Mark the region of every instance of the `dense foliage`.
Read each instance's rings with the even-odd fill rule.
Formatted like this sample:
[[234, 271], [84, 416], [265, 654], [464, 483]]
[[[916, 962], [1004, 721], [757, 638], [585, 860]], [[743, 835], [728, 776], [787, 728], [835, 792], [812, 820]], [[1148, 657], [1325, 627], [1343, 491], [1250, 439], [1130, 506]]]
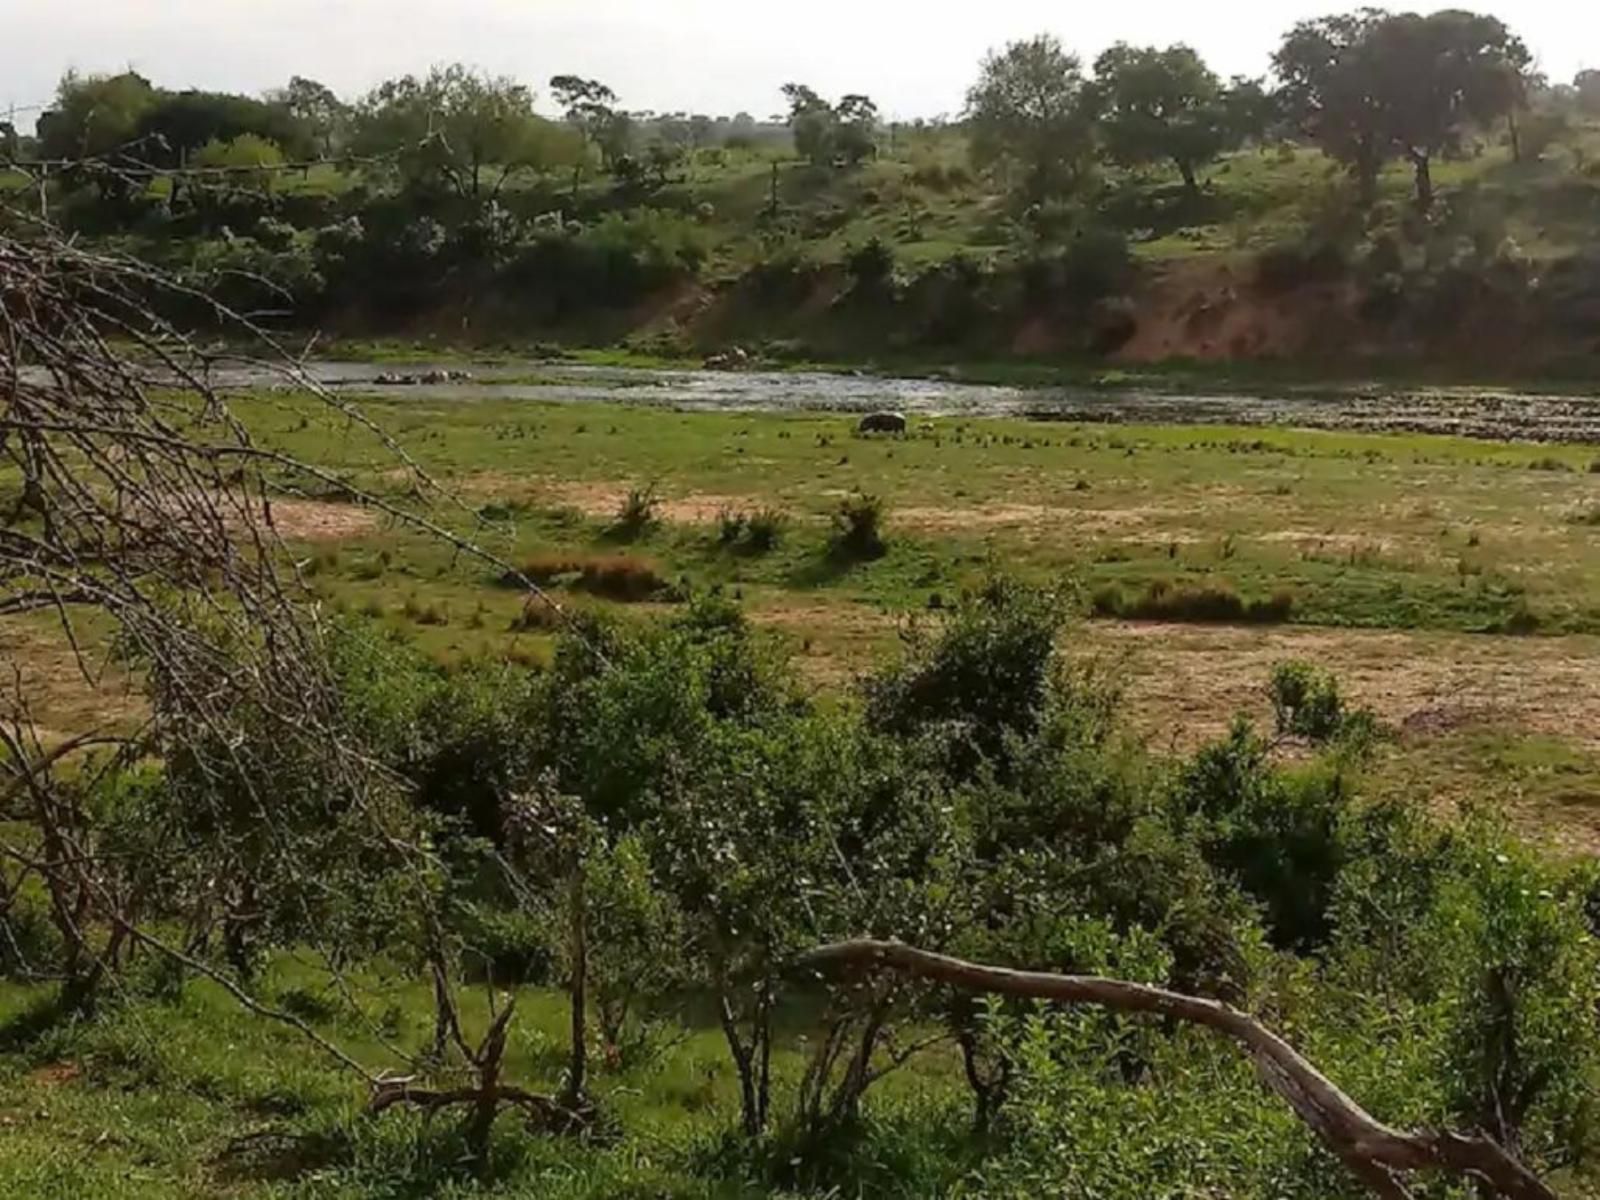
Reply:
[[[1136, 1197], [1213, 1192], [1258, 1197], [1359, 1195], [1356, 1183], [1257, 1085], [1233, 1050], [1200, 1032], [1098, 1013], [983, 1000], [887, 978], [797, 978], [791, 962], [816, 943], [865, 934], [1025, 968], [1106, 974], [1223, 998], [1284, 1030], [1356, 1096], [1394, 1124], [1482, 1127], [1541, 1171], [1583, 1167], [1593, 1142], [1597, 983], [1593, 873], [1537, 858], [1481, 819], [1443, 826], [1419, 808], [1368, 804], [1359, 794], [1362, 763], [1378, 733], [1369, 715], [1348, 710], [1331, 678], [1289, 663], [1274, 678], [1275, 740], [1240, 721], [1226, 737], [1177, 762], [1153, 757], [1121, 731], [1117, 696], [1091, 662], [1070, 652], [1069, 597], [995, 578], [912, 638], [902, 659], [865, 678], [860, 702], [818, 704], [798, 690], [786, 662], [722, 599], [701, 598], [677, 618], [646, 627], [579, 620], [547, 671], [493, 665], [443, 673], [400, 643], [351, 625], [333, 643], [348, 733], [403, 782], [404, 808], [383, 817], [317, 794], [315, 771], [271, 754], [245, 758], [272, 773], [279, 813], [214, 802], [226, 780], [194, 774], [183, 755], [73, 784], [81, 836], [106, 849], [104, 886], [145, 896], [140, 922], [190, 926], [187, 955], [251, 990], [262, 965], [300, 945], [335, 946], [341, 971], [380, 959], [437, 975], [443, 997], [472, 980], [560, 988], [572, 1002], [572, 1037], [557, 1085], [569, 1112], [604, 1110], [608, 1076], [657, 1060], [694, 1012], [714, 1012], [741, 1099], [728, 1118], [772, 1182], [809, 1188], [863, 1168], [840, 1149], [863, 1137], [904, 1162], [882, 1179], [887, 1191], [910, 1195], [961, 1184], [965, 1194]], [[67, 971], [76, 1004], [105, 988], [74, 955], [59, 912], [21, 879], [7, 880], [7, 971]], [[957, 1056], [968, 1099], [941, 1085], [918, 1116], [874, 1104], [882, 1080], [931, 1056]], [[422, 861], [359, 836], [366, 819], [434, 847]], [[262, 727], [243, 711], [231, 736], [250, 740]], [[451, 1072], [446, 1038], [425, 1072]], [[489, 1124], [468, 1137], [487, 1154]]]

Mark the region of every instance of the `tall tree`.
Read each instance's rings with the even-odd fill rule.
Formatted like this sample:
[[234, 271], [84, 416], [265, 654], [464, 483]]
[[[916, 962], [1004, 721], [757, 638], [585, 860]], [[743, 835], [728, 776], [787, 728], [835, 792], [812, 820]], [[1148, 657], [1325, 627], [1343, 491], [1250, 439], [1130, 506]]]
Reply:
[[534, 113], [532, 92], [511, 80], [480, 75], [460, 65], [434, 69], [427, 77], [406, 76], [383, 84], [358, 105], [356, 145], [368, 154], [396, 153], [403, 174], [422, 185], [444, 184], [462, 197], [483, 198], [486, 169], [498, 166], [500, 173], [489, 195], [491, 199], [516, 171], [556, 165], [572, 156], [558, 130]]
[[1096, 62], [1093, 90], [1096, 113], [1107, 150], [1114, 161], [1133, 166], [1168, 160], [1177, 168], [1190, 195], [1198, 192], [1197, 171], [1238, 142], [1239, 134], [1231, 120], [1220, 81], [1192, 48], [1178, 44], [1163, 50], [1118, 44], [1105, 51]]
[[300, 76], [294, 76], [284, 88], [268, 95], [267, 100], [282, 107], [301, 128], [304, 136], [322, 158], [333, 158], [343, 150], [349, 139], [352, 116], [350, 108], [325, 84]]
[[1287, 108], [1328, 154], [1351, 167], [1367, 203], [1376, 197], [1376, 179], [1383, 163], [1398, 155], [1414, 169], [1418, 207], [1426, 212], [1433, 204], [1432, 162], [1438, 154], [1459, 144], [1466, 130], [1512, 116], [1524, 102], [1529, 56], [1525, 46], [1496, 18], [1451, 9], [1425, 16], [1368, 11], [1303, 23], [1290, 32], [1274, 59]]
[[614, 169], [631, 150], [635, 132], [635, 121], [631, 115], [617, 108], [617, 95], [611, 88], [600, 82], [573, 75], [557, 75], [550, 80], [551, 93], [564, 110], [567, 121], [600, 153], [602, 162], [608, 170]]
[[1435, 199], [1430, 165], [1437, 154], [1458, 146], [1468, 128], [1488, 126], [1513, 114], [1524, 99], [1523, 81], [1530, 59], [1527, 49], [1498, 18], [1448, 9], [1425, 17], [1406, 13], [1384, 18], [1370, 29], [1377, 90], [1386, 113], [1393, 147], [1414, 169], [1418, 207], [1426, 213]]
[[309, 132], [294, 119], [285, 106], [235, 94], [190, 90], [161, 94], [141, 115], [137, 130], [147, 141], [144, 158], [168, 168], [180, 166], [194, 153], [214, 142], [228, 142], [247, 135], [275, 143], [291, 158], [301, 158], [313, 152]]
[[880, 123], [880, 113], [874, 101], [864, 94], [850, 94], [841, 98], [834, 110], [836, 130], [837, 153], [853, 166], [877, 153], [877, 134]]
[[45, 157], [75, 159], [104, 156], [122, 149], [139, 137], [139, 125], [146, 112], [158, 102], [159, 94], [149, 81], [132, 71], [113, 76], [68, 74], [60, 81], [54, 106], [42, 114], [37, 124], [41, 152]]
[[1333, 16], [1297, 24], [1284, 39], [1272, 62], [1281, 82], [1280, 101], [1293, 122], [1330, 157], [1346, 166], [1356, 181], [1364, 205], [1376, 201], [1378, 175], [1389, 155], [1383, 100], [1376, 87], [1376, 71], [1371, 48], [1371, 32], [1384, 15], [1371, 9], [1358, 13]]
[[1015, 42], [985, 58], [978, 82], [968, 91], [966, 112], [974, 158], [980, 167], [995, 169], [1008, 176], [1029, 200], [1039, 201], [1077, 189], [1093, 167], [1094, 125], [1080, 62], [1049, 34], [1027, 40]]

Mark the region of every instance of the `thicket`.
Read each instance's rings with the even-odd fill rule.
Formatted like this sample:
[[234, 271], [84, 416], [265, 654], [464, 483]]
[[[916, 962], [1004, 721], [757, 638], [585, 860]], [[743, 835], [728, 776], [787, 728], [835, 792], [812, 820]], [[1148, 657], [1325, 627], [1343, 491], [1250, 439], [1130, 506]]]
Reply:
[[[794, 965], [814, 945], [869, 935], [1004, 966], [1112, 976], [1220, 999], [1284, 1031], [1329, 1075], [1393, 1125], [1482, 1129], [1539, 1173], [1581, 1167], [1593, 1146], [1597, 979], [1595, 872], [1538, 858], [1484, 818], [1444, 825], [1416, 806], [1364, 800], [1359, 780], [1376, 731], [1369, 716], [1348, 711], [1333, 681], [1305, 665], [1285, 665], [1272, 682], [1278, 728], [1263, 733], [1240, 719], [1226, 737], [1176, 761], [1154, 757], [1126, 735], [1114, 687], [1074, 643], [1070, 598], [998, 577], [913, 633], [902, 656], [865, 677], [857, 700], [819, 705], [799, 687], [788, 662], [726, 602], [709, 598], [654, 626], [574, 615], [547, 670], [487, 664], [448, 672], [363, 623], [339, 627], [328, 643], [339, 734], [392, 779], [381, 814], [318, 792], [318, 771], [268, 738], [270, 720], [238, 710], [215, 735], [247, 748], [238, 769], [269, 772], [273, 811], [256, 811], [209, 751], [65, 772], [7, 736], [4, 971], [19, 978], [63, 978], [61, 1002], [85, 1011], [117, 1005], [127, 955], [98, 948], [121, 920], [171, 937], [179, 971], [223, 978], [253, 1005], [275, 1007], [257, 983], [272, 956], [315, 945], [340, 973], [379, 957], [435, 980], [438, 1037], [402, 1089], [376, 1081], [373, 1107], [465, 1105], [465, 1143], [485, 1156], [500, 1107], [520, 1107], [536, 1119], [532, 1138], [606, 1128], [604, 1078], [659, 1054], [690, 1011], [714, 1013], [741, 1096], [729, 1133], [774, 1186], [837, 1186], [856, 1168], [839, 1149], [873, 1126], [873, 1094], [882, 1077], [943, 1046], [964, 1064], [972, 1194], [1129, 1197], [1223, 1189], [1231, 1196], [1355, 1196], [1363, 1187], [1253, 1080], [1245, 1060], [1201, 1031], [1094, 1010], [983, 998], [882, 973], [823, 977]], [[463, 1038], [457, 1016], [466, 988], [560, 988], [571, 1006], [571, 1036], [559, 1076], [513, 1081], [498, 1075], [512, 1007], [480, 1043]], [[38, 864], [65, 826], [96, 863], [91, 881], [69, 897]], [[945, 1134], [913, 1123], [892, 1136], [913, 1159]], [[799, 1075], [771, 1067], [799, 1029], [807, 1033]]]

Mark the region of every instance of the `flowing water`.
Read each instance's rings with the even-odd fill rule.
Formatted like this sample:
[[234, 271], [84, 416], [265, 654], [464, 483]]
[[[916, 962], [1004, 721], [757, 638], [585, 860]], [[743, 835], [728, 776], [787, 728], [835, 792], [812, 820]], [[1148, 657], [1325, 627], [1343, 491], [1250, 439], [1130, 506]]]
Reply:
[[[928, 417], [1007, 415], [1043, 420], [1106, 422], [1277, 425], [1370, 431], [1403, 431], [1517, 440], [1600, 443], [1600, 397], [1457, 388], [1408, 390], [1374, 386], [1316, 390], [1287, 388], [1276, 394], [1193, 394], [1157, 388], [1013, 387], [935, 380], [808, 372], [673, 370], [601, 367], [545, 362], [478, 364], [412, 362], [401, 365], [343, 361], [309, 363], [306, 371], [315, 381], [344, 393], [398, 399], [471, 401], [485, 399], [579, 403], [600, 401], [654, 405], [685, 410], [861, 413], [886, 409]], [[282, 375], [254, 364], [217, 369], [216, 382], [229, 389], [295, 386]], [[465, 369], [472, 379], [413, 383], [378, 382], [388, 372], [414, 377]]]

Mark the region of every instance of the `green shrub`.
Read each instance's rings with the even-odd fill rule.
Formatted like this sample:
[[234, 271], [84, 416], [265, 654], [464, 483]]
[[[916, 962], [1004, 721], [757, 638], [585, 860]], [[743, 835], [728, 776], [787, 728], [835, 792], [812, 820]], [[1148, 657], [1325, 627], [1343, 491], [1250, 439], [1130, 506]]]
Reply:
[[1314, 743], [1322, 743], [1345, 738], [1356, 739], [1370, 735], [1376, 729], [1376, 717], [1368, 710], [1348, 710], [1336, 679], [1329, 673], [1302, 662], [1285, 662], [1274, 668], [1270, 688], [1278, 735], [1303, 738]]
[[756, 510], [748, 519], [746, 529], [748, 546], [754, 553], [765, 553], [778, 548], [790, 518], [781, 510], [768, 506]]
[[643, 487], [631, 488], [620, 503], [613, 527], [614, 532], [626, 537], [639, 537], [659, 523], [659, 512], [661, 498], [655, 484], [651, 483]]
[[833, 544], [835, 552], [846, 557], [869, 559], [881, 557], [887, 550], [884, 531], [886, 504], [879, 496], [858, 491], [842, 500], [834, 516], [835, 534]]

